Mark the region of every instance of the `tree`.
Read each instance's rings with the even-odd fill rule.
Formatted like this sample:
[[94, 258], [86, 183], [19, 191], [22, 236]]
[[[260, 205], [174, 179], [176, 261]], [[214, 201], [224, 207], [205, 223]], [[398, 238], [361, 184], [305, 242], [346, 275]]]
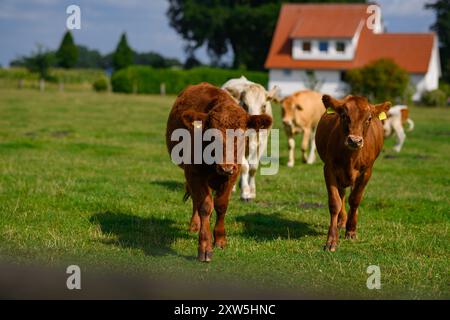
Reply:
[[443, 78], [448, 82], [450, 82], [450, 0], [438, 0], [433, 3], [426, 4], [424, 8], [434, 10], [436, 14], [436, 21], [431, 27], [431, 29], [438, 33], [440, 43], [440, 53], [441, 63], [443, 74]]
[[49, 68], [54, 64], [55, 58], [54, 53], [46, 49], [44, 49], [42, 45], [38, 45], [36, 51], [31, 54], [31, 56], [24, 58], [24, 63], [27, 68], [30, 72], [34, 72], [38, 73], [41, 79], [49, 79]]
[[71, 31], [67, 31], [64, 36], [61, 43], [59, 48], [56, 53], [56, 57], [58, 61], [59, 66], [67, 69], [72, 68], [76, 65], [78, 58], [78, 48], [75, 44], [72, 36], [70, 32]]
[[161, 68], [180, 67], [182, 66], [181, 62], [176, 59], [169, 58], [165, 58], [165, 57], [155, 52], [139, 53], [135, 52], [133, 62], [134, 60], [134, 64], [141, 65], [146, 65], [150, 66], [154, 68]]
[[129, 46], [127, 40], [126, 34], [124, 33], [123, 33], [117, 46], [116, 50], [113, 55], [113, 66], [115, 70], [119, 70], [127, 67], [133, 63], [133, 51]]
[[[187, 57], [193, 56], [194, 51], [205, 45], [211, 60], [218, 64], [219, 59], [231, 50], [233, 54], [233, 68], [246, 68], [254, 70], [264, 69], [264, 62], [268, 52], [282, 2], [288, 1], [281, 0], [169, 0], [169, 8], [167, 12], [171, 25], [183, 38], [186, 42]], [[291, 0], [290, 2], [366, 2], [363, 0]]]
[[92, 50], [85, 46], [83, 46], [79, 45], [78, 48], [79, 56], [77, 61], [75, 67], [80, 68], [101, 68], [102, 66], [102, 56], [100, 52], [96, 50]]
[[409, 85], [409, 76], [408, 72], [399, 67], [392, 59], [380, 59], [369, 64], [361, 68], [356, 68], [348, 71], [345, 77], [351, 88], [351, 93], [359, 95], [368, 96], [370, 100], [373, 100], [379, 102], [388, 100], [395, 101], [396, 99], [405, 100], [405, 96]]

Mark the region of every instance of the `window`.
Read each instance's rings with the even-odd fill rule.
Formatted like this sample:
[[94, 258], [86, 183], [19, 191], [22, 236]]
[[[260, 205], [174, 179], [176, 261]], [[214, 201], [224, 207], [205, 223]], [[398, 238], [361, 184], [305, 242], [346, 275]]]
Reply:
[[320, 41], [319, 44], [319, 51], [322, 52], [327, 52], [328, 50], [328, 42], [326, 41]]
[[341, 53], [345, 52], [346, 46], [344, 42], [336, 42], [336, 51], [340, 53]]
[[345, 82], [346, 82], [347, 78], [347, 72], [345, 71], [341, 71], [340, 74], [340, 81]]
[[310, 52], [311, 50], [311, 42], [309, 41], [304, 41], [302, 44], [302, 50], [305, 52]]
[[292, 70], [290, 69], [283, 69], [283, 75], [287, 77], [291, 76]]

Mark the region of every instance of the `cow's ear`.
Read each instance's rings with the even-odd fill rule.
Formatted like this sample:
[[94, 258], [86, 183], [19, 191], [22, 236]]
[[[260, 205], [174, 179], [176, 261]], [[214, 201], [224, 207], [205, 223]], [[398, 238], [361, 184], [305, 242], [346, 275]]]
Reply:
[[249, 117], [247, 124], [247, 128], [249, 129], [253, 129], [257, 130], [262, 129], [268, 129], [272, 124], [272, 119], [273, 118], [268, 115], [264, 114], [260, 115], [253, 115]]
[[193, 129], [195, 124], [199, 129], [200, 128], [205, 126], [205, 123], [208, 117], [207, 113], [198, 112], [190, 110], [186, 110], [188, 111], [183, 112], [181, 118], [185, 126], [189, 129]]
[[230, 87], [226, 87], [224, 90], [233, 98], [237, 101], [239, 101], [240, 97], [240, 93], [237, 89]]
[[391, 102], [387, 101], [386, 102], [374, 105], [373, 106], [375, 116], [377, 116], [382, 120], [386, 119], [386, 113], [390, 108], [392, 106]]
[[335, 99], [328, 95], [323, 95], [322, 100], [322, 101], [324, 105], [327, 110], [330, 109], [333, 111], [338, 111], [340, 110], [337, 110], [341, 108], [343, 104], [342, 101]]
[[277, 103], [279, 103], [283, 100], [282, 99], [280, 95], [280, 91], [281, 91], [279, 87], [278, 86], [274, 86], [270, 91], [266, 93], [266, 99], [269, 101], [273, 101]]

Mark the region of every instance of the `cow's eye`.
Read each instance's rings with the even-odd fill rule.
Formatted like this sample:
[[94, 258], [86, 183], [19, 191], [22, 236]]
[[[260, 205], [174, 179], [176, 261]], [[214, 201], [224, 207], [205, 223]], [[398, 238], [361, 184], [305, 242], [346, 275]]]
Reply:
[[369, 125], [372, 119], [371, 115], [366, 121], [366, 125]]
[[347, 123], [351, 122], [350, 121], [350, 119], [347, 114], [344, 113], [342, 116], [342, 120]]

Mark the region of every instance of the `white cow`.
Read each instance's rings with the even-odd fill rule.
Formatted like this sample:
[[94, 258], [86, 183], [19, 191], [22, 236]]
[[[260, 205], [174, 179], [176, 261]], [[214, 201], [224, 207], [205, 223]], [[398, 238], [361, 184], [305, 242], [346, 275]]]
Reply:
[[[229, 80], [221, 87], [237, 100], [240, 105], [251, 115], [255, 115], [266, 114], [272, 117], [272, 110], [271, 101], [278, 101], [278, 94], [279, 90], [277, 86], [268, 92], [263, 86], [250, 81], [242, 75], [241, 78]], [[242, 160], [240, 184], [241, 190], [241, 199], [247, 201], [256, 198], [256, 189], [255, 178], [261, 156], [267, 148], [268, 139], [268, 135], [250, 135], [248, 142], [248, 152], [244, 155]], [[267, 128], [269, 133], [271, 128]]]
[[391, 107], [387, 114], [387, 118], [383, 124], [385, 137], [389, 137], [393, 133], [395, 134], [397, 142], [393, 149], [396, 152], [400, 152], [405, 140], [406, 136], [405, 132], [403, 127], [404, 123], [408, 123], [409, 127], [406, 131], [412, 131], [414, 128], [414, 123], [409, 117], [409, 111], [407, 105], [397, 105], [392, 107]]

